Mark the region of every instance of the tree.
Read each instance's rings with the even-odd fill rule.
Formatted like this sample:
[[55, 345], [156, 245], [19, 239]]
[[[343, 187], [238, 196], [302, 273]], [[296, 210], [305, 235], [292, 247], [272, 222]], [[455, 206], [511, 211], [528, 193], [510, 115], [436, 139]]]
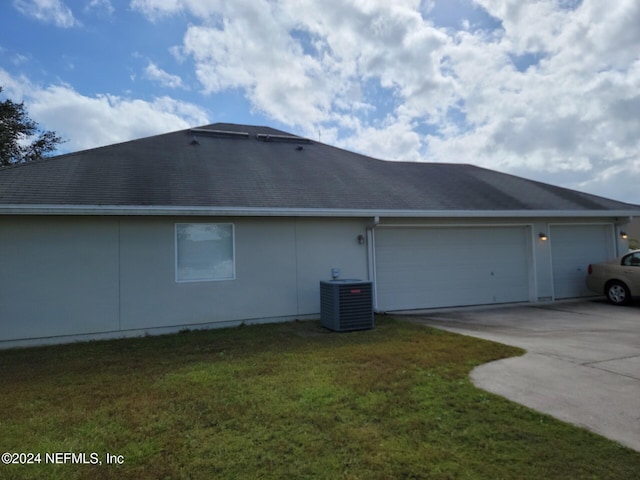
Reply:
[[[64, 142], [54, 131], [41, 131], [36, 122], [30, 119], [23, 103], [16, 103], [8, 99], [0, 102], [0, 167], [18, 163], [24, 163], [38, 159], [55, 150], [58, 144]], [[0, 94], [3, 88], [0, 87]]]

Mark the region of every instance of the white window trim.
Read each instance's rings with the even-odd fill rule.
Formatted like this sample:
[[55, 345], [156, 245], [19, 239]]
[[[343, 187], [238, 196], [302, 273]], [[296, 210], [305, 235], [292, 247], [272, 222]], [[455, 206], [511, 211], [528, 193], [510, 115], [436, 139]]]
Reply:
[[[191, 283], [214, 282], [232, 281], [236, 279], [236, 259], [235, 236], [235, 224], [227, 222], [181, 222], [174, 224], [174, 278], [176, 283]], [[232, 276], [229, 278], [218, 278], [196, 279], [178, 279], [178, 225], [192, 225], [194, 224], [209, 225], [225, 225], [231, 227], [232, 246]]]

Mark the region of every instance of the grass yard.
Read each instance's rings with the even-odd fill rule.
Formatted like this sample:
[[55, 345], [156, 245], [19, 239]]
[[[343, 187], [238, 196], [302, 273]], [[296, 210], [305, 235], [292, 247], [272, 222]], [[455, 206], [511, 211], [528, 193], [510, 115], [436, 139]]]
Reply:
[[[40, 453], [40, 463], [0, 465], [0, 479], [123, 479], [534, 479], [628, 479], [640, 477], [640, 454], [589, 432], [560, 422], [473, 387], [467, 376], [475, 365], [522, 353], [516, 348], [442, 332], [383, 316], [374, 330], [342, 334], [325, 331], [317, 322], [300, 322], [181, 333], [176, 335], [17, 350], [0, 352], [0, 452]], [[101, 461], [103, 465], [75, 464], [70, 456], [45, 457], [56, 452], [86, 453], [85, 462]], [[121, 455], [121, 464], [106, 464], [106, 454]]]

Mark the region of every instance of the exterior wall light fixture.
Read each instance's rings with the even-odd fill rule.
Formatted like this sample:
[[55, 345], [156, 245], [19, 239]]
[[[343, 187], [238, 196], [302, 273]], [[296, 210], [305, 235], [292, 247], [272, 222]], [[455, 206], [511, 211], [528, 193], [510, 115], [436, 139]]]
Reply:
[[548, 236], [544, 233], [540, 233], [539, 236], [540, 240], [542, 241], [546, 241], [548, 240]]
[[620, 233], [620, 238], [624, 240], [628, 239], [628, 234], [626, 232], [622, 231]]

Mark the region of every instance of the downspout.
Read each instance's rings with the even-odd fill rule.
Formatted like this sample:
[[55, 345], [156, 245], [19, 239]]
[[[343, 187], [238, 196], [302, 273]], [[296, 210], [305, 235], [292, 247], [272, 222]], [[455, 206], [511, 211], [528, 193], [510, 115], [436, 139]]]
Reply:
[[369, 280], [372, 282], [373, 306], [374, 311], [377, 311], [377, 294], [376, 273], [375, 268], [376, 264], [375, 253], [375, 239], [374, 230], [381, 220], [378, 216], [374, 216], [371, 224], [368, 225], [366, 230], [367, 238], [367, 252]]

